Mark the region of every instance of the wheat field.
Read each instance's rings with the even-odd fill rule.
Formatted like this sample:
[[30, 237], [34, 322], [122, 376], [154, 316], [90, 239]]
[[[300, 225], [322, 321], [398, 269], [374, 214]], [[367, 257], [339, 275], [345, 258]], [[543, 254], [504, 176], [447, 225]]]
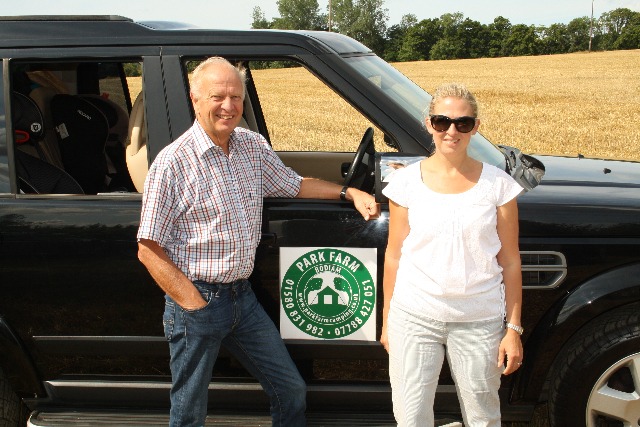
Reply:
[[[474, 92], [480, 105], [481, 133], [495, 144], [514, 146], [526, 153], [574, 156], [581, 154], [588, 157], [640, 160], [640, 50], [627, 50], [541, 56], [393, 63], [395, 67], [428, 92], [432, 92], [440, 84], [453, 81], [464, 83]], [[283, 69], [253, 70], [252, 76], [260, 94], [261, 105], [268, 123], [272, 142], [276, 150], [306, 150], [305, 141], [311, 146], [321, 140], [327, 151], [354, 151], [365, 127], [371, 124], [334, 93], [327, 94], [328, 89], [305, 69]], [[320, 121], [315, 118], [325, 115], [324, 110], [339, 111], [340, 121]], [[134, 97], [141, 88], [140, 78], [129, 78], [130, 89]], [[293, 120], [291, 110], [309, 111], [308, 117], [303, 116]], [[385, 149], [379, 130], [376, 137], [376, 149]], [[343, 141], [333, 141], [335, 134], [342, 134]], [[259, 87], [269, 88], [266, 94]], [[292, 98], [292, 88], [297, 88]]]
[[[395, 67], [430, 94], [440, 83], [456, 81], [466, 84], [476, 96], [480, 107], [481, 133], [495, 144], [514, 146], [527, 153], [547, 154], [640, 160], [640, 50], [631, 50], [542, 56], [393, 63]], [[275, 150], [306, 149], [299, 144], [306, 139], [311, 147], [315, 139], [323, 142], [329, 151], [336, 150], [336, 146], [345, 147], [345, 141], [333, 142], [336, 133], [343, 132], [343, 140], [352, 141], [351, 151], [355, 149], [364, 129], [370, 125], [363, 117], [335, 95], [331, 98], [325, 93], [326, 87], [303, 69], [272, 69], [253, 71], [253, 78], [258, 88], [269, 87], [269, 96], [260, 100], [267, 120], [271, 117], [286, 127], [273, 129], [270, 124], [271, 137]], [[323, 110], [340, 111], [338, 121], [324, 122], [314, 119], [325, 115]], [[308, 118], [302, 117], [297, 123], [290, 113], [292, 109], [301, 110], [310, 109]], [[376, 149], [385, 150], [378, 130]], [[296, 87], [296, 97], [287, 96]]]
[[543, 56], [400, 63], [392, 64], [429, 93], [442, 82], [455, 81], [464, 83], [474, 92], [480, 105], [481, 133], [494, 143], [519, 147], [523, 152], [574, 156], [579, 153], [589, 157], [614, 158], [640, 161], [640, 50], [628, 50]]

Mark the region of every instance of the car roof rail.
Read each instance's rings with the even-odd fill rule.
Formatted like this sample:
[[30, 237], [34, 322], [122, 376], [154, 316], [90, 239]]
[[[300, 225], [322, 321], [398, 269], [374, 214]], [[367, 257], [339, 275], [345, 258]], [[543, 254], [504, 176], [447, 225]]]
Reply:
[[132, 19], [118, 15], [21, 15], [19, 16], [0, 16], [0, 21], [126, 21], [133, 22]]

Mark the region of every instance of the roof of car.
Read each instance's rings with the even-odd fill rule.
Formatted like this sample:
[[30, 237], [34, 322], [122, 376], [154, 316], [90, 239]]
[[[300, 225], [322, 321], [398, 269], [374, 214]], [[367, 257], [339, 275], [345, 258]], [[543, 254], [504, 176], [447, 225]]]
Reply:
[[135, 22], [128, 18], [116, 15], [36, 15], [32, 16], [0, 16], [0, 48], [18, 48], [74, 46], [104, 46], [198, 44], [265, 44], [280, 43], [297, 45], [319, 53], [332, 51], [339, 54], [354, 53], [369, 53], [369, 49], [351, 38], [335, 33], [316, 31], [252, 30], [205, 29], [188, 24], [170, 21]]

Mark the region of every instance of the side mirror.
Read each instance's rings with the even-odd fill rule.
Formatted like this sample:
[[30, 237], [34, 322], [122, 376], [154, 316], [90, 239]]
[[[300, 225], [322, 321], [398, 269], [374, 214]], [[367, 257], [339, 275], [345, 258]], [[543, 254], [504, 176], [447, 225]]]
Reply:
[[523, 153], [518, 148], [498, 145], [499, 149], [503, 152], [507, 162], [507, 166], [512, 177], [527, 191], [531, 190], [540, 184], [545, 173], [545, 167], [543, 163], [534, 157]]
[[399, 151], [400, 148], [394, 139], [393, 139], [386, 133], [384, 133], [383, 140], [387, 146]]

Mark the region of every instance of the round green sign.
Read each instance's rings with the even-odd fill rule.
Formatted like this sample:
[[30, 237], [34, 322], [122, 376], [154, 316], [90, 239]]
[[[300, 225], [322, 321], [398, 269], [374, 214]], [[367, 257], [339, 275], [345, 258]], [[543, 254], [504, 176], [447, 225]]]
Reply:
[[352, 334], [363, 326], [374, 311], [376, 298], [374, 282], [368, 270], [360, 260], [350, 253], [338, 249], [324, 248], [310, 251], [301, 256], [289, 266], [281, 284], [281, 304], [287, 316], [300, 331], [317, 338], [330, 339], [340, 338]]

